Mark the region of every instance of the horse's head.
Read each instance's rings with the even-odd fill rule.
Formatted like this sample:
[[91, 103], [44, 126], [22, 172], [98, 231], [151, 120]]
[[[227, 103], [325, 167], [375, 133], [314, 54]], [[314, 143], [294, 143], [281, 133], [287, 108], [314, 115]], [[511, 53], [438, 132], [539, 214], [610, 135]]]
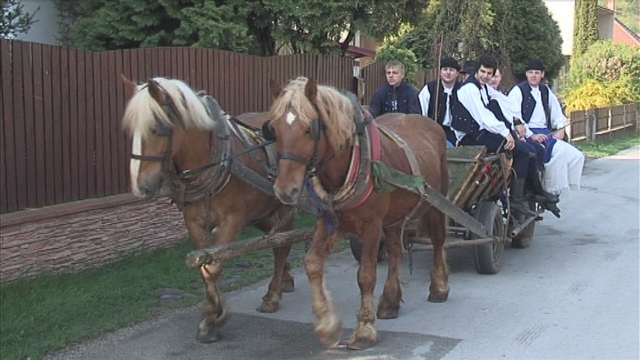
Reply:
[[132, 193], [137, 196], [149, 199], [154, 197], [161, 187], [165, 172], [175, 167], [173, 159], [181, 150], [187, 142], [184, 135], [189, 128], [211, 129], [214, 123], [196, 94], [190, 87], [180, 80], [161, 78], [150, 79], [146, 84], [138, 85], [121, 76], [130, 97], [123, 118], [123, 125], [132, 137], [130, 170]]
[[354, 130], [353, 118], [354, 110], [350, 100], [333, 88], [325, 86], [318, 86], [314, 80], [301, 77], [291, 81], [283, 90], [274, 80], [270, 83], [272, 94], [275, 99], [270, 111], [270, 122], [266, 123], [263, 133], [270, 140], [275, 140], [278, 157], [278, 173], [273, 187], [276, 195], [284, 204], [295, 204], [303, 191], [304, 183], [308, 176], [312, 176], [323, 167], [330, 156], [338, 152], [346, 145], [351, 143]]

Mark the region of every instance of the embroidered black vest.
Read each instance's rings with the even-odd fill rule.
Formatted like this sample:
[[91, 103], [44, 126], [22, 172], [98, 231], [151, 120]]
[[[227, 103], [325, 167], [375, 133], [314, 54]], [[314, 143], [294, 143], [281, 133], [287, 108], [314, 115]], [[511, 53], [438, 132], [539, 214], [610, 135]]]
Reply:
[[[474, 119], [466, 108], [458, 101], [457, 92], [455, 92], [452, 96], [453, 103], [451, 128], [469, 135], [475, 138], [480, 129], [478, 122]], [[466, 84], [471, 83], [481, 91], [481, 86], [474, 76], [471, 76], [458, 87], [466, 86]]]
[[[523, 99], [521, 105], [521, 109], [523, 120], [528, 124], [530, 120], [536, 105], [537, 104], [532, 94], [531, 95], [532, 88], [527, 82], [523, 82], [517, 85], [521, 91]], [[550, 121], [549, 92], [550, 91], [547, 85], [539, 84], [538, 88], [539, 88], [541, 95], [542, 104], [547, 126], [548, 129], [552, 129]]]
[[[436, 85], [438, 85], [439, 80], [427, 83], [426, 85], [430, 94], [430, 98], [429, 103], [428, 112], [427, 116], [432, 119], [436, 120], [436, 122], [443, 126], [444, 119], [446, 112], [446, 107], [448, 94], [444, 90], [444, 86], [440, 83], [438, 87], [438, 96], [437, 94], [438, 101], [437, 108], [436, 105]], [[451, 112], [453, 107], [455, 92], [456, 92], [458, 83], [456, 82], [452, 90], [450, 102]], [[437, 120], [435, 117], [436, 107], [437, 109]]]

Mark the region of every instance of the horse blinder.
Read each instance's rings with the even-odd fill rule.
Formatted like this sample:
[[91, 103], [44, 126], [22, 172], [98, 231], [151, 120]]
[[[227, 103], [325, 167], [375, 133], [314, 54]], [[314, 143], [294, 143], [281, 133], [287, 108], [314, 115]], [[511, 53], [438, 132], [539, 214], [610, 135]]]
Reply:
[[265, 121], [267, 122], [264, 122], [261, 128], [262, 135], [266, 141], [276, 141], [276, 135], [273, 129], [270, 124], [270, 121]]

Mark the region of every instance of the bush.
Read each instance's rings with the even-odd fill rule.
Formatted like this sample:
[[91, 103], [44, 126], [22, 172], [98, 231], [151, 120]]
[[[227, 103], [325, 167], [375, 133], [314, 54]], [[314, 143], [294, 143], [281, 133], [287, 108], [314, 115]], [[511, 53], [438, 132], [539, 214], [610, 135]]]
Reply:
[[405, 81], [415, 86], [417, 85], [414, 79], [415, 76], [418, 72], [419, 68], [417, 59], [413, 51], [391, 45], [385, 45], [377, 49], [376, 57], [375, 60], [384, 62], [395, 59], [403, 63], [405, 68]]
[[640, 101], [640, 48], [634, 47], [624, 44], [615, 44], [610, 41], [598, 41], [590, 46], [586, 52], [572, 59], [571, 67], [568, 77], [568, 88], [564, 95], [567, 111], [587, 109], [593, 107], [599, 107], [636, 101]]
[[605, 107], [610, 105], [626, 103], [633, 98], [633, 94], [628, 86], [625, 82], [618, 80], [609, 83], [597, 81], [593, 79], [589, 79], [581, 85], [568, 93], [564, 101], [565, 107], [565, 111], [568, 112], [593, 108]]

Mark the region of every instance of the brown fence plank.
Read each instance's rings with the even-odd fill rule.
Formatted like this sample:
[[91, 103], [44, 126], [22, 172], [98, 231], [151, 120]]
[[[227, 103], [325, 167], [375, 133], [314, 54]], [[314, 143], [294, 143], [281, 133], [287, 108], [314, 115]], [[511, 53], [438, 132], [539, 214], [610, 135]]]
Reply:
[[70, 180], [71, 190], [70, 194], [71, 200], [75, 201], [79, 200], [80, 168], [76, 165], [81, 161], [79, 160], [80, 146], [80, 130], [78, 110], [78, 104], [82, 99], [82, 94], [78, 90], [79, 81], [78, 76], [79, 72], [78, 63], [78, 50], [74, 49], [70, 49], [69, 54], [69, 101], [70, 99], [69, 108], [70, 134], [69, 142], [70, 148]]
[[107, 106], [106, 112], [110, 144], [109, 151], [110, 160], [106, 165], [111, 177], [111, 190], [108, 194], [118, 194], [121, 190], [119, 186], [120, 181], [119, 164], [121, 160], [118, 156], [119, 152], [120, 132], [120, 128], [118, 125], [118, 118], [116, 90], [117, 72], [116, 62], [117, 50], [106, 52], [108, 65], [105, 73], [106, 77], [105, 81]]
[[62, 101], [62, 73], [61, 56], [62, 48], [55, 46], [51, 48], [52, 55], [51, 59], [52, 65], [52, 102], [53, 134], [53, 147], [54, 159], [53, 163], [55, 202], [60, 203], [65, 202], [64, 176], [63, 178], [64, 170], [63, 136]]
[[43, 118], [45, 138], [45, 171], [44, 178], [39, 181], [44, 181], [46, 190], [46, 205], [56, 204], [55, 169], [55, 138], [53, 138], [55, 123], [53, 108], [53, 95], [54, 91], [52, 59], [53, 54], [51, 45], [42, 45], [42, 63], [43, 65], [42, 72], [43, 106], [44, 112]]
[[0, 135], [3, 139], [2, 157], [3, 161], [2, 165], [2, 184], [0, 184], [3, 194], [0, 194], [2, 203], [1, 212], [8, 212], [14, 211], [18, 210], [17, 199], [16, 164], [14, 132], [13, 97], [14, 97], [12, 84], [14, 84], [12, 50], [14, 42], [4, 39], [0, 39], [1, 78], [2, 84], [1, 92], [2, 104], [2, 122], [3, 130]]
[[70, 48], [60, 48], [60, 69], [61, 73], [60, 86], [61, 91], [60, 96], [60, 102], [62, 131], [61, 136], [62, 140], [61, 147], [62, 166], [58, 170], [62, 170], [62, 178], [63, 198], [65, 202], [71, 201], [71, 161], [70, 134], [71, 128], [69, 107], [72, 100], [70, 97], [69, 68], [69, 62]]
[[38, 172], [36, 160], [36, 144], [35, 133], [36, 121], [34, 111], [34, 103], [35, 99], [33, 87], [34, 77], [32, 51], [32, 43], [21, 43], [23, 55], [25, 61], [22, 67], [23, 87], [24, 115], [25, 136], [24, 141], [25, 149], [26, 181], [23, 186], [27, 192], [27, 207], [37, 207], [37, 184]]
[[96, 65], [93, 60], [95, 56], [93, 52], [85, 51], [85, 70], [86, 92], [85, 98], [86, 100], [86, 115], [85, 119], [86, 125], [86, 133], [87, 141], [86, 146], [87, 160], [86, 164], [87, 178], [87, 196], [91, 198], [97, 196], [97, 184], [95, 180], [97, 171], [96, 162], [97, 157], [96, 146], [96, 136], [95, 138], [96, 129], [95, 114], [96, 110], [95, 106], [96, 98], [94, 69]]
[[87, 98], [86, 59], [86, 51], [78, 50], [76, 55], [77, 61], [77, 94], [78, 98], [77, 102], [78, 132], [78, 141], [77, 145], [78, 157], [78, 163], [76, 166], [78, 169], [77, 187], [78, 191], [78, 199], [85, 199], [88, 197], [87, 184], [87, 178], [88, 174], [87, 167], [87, 158], [91, 156], [87, 149], [87, 111], [86, 102]]
[[[104, 142], [102, 118], [102, 108], [101, 108], [103, 100], [102, 93], [102, 77], [99, 71], [94, 71], [93, 76], [94, 95], [93, 100], [93, 110], [92, 121], [94, 126], [95, 148], [95, 177], [96, 189], [95, 196], [101, 197], [105, 195], [107, 186], [105, 179], [104, 169], [102, 165], [104, 162]], [[93, 69], [102, 69], [101, 57], [99, 53], [92, 53]]]
[[14, 67], [13, 76], [13, 104], [14, 138], [13, 142], [15, 158], [15, 169], [17, 200], [17, 205], [18, 209], [23, 209], [27, 207], [27, 197], [26, 193], [27, 189], [25, 185], [27, 182], [25, 135], [26, 131], [25, 126], [25, 110], [23, 86], [23, 67], [28, 66], [29, 61], [28, 52], [23, 45], [25, 43], [16, 43], [13, 47], [13, 63]]
[[126, 148], [127, 137], [120, 124], [123, 116], [126, 103], [126, 100], [123, 85], [119, 75], [124, 72], [125, 54], [125, 50], [118, 50], [116, 53], [115, 75], [113, 81], [113, 88], [116, 94], [115, 116], [113, 120], [115, 124], [116, 130], [120, 133], [118, 142], [117, 157], [118, 160], [116, 165], [118, 169], [118, 193], [123, 193], [128, 191], [127, 181], [128, 173], [128, 160]]
[[[112, 133], [110, 125], [109, 112], [109, 80], [102, 70], [100, 74], [100, 86], [97, 88], [100, 93], [100, 100], [95, 106], [101, 108], [98, 121], [101, 125], [102, 151], [102, 155], [100, 159], [99, 165], [102, 169], [102, 176], [97, 179], [99, 181], [104, 180], [104, 196], [109, 195], [113, 193], [113, 181], [111, 165], [112, 155]], [[100, 63], [103, 70], [109, 68], [109, 52], [103, 52], [98, 54]]]
[[35, 162], [37, 173], [37, 201], [35, 207], [45, 206], [47, 203], [46, 166], [45, 160], [47, 135], [44, 128], [44, 94], [42, 72], [44, 62], [50, 60], [42, 58], [42, 44], [33, 44], [31, 48], [31, 56], [33, 79], [33, 98], [32, 105], [34, 113], [35, 125], [35, 147], [36, 155]]

